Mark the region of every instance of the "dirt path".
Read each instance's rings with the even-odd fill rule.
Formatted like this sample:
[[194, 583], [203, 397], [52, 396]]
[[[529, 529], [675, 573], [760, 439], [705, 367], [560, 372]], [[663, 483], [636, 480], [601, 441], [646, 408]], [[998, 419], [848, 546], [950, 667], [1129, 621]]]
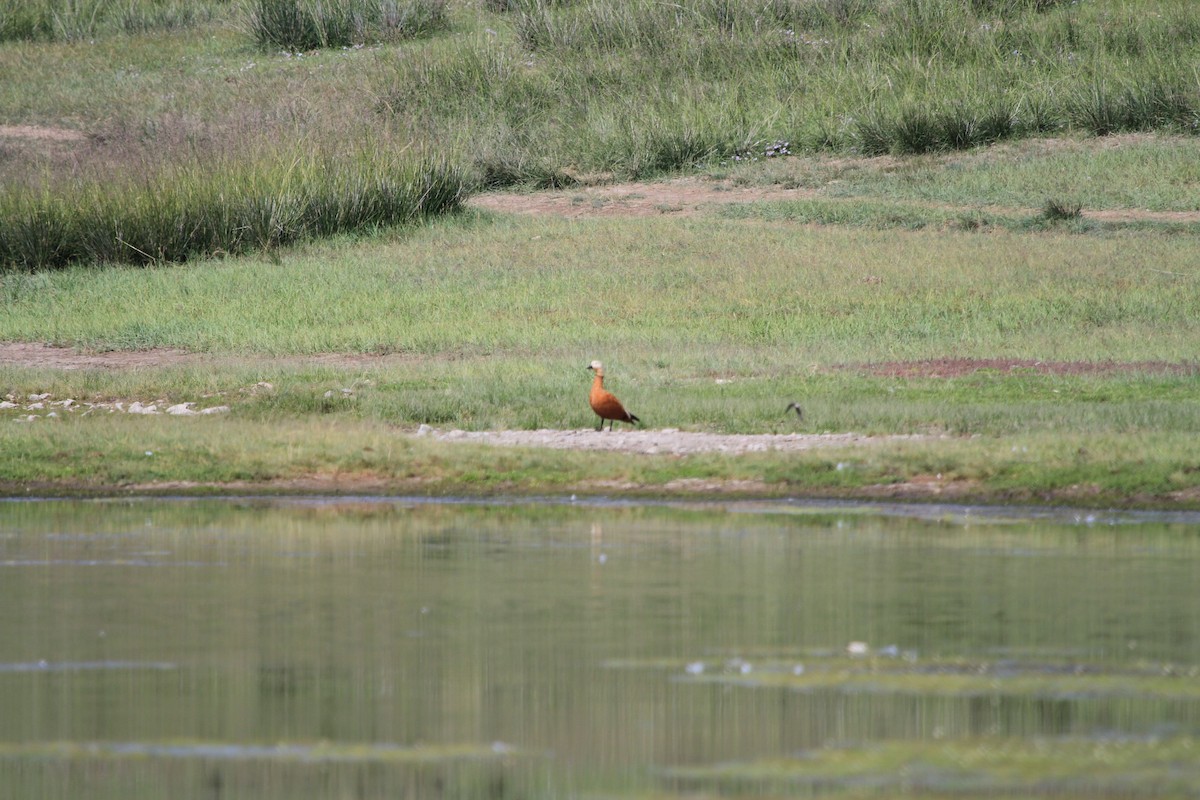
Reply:
[[405, 354], [324, 353], [304, 356], [217, 356], [169, 348], [123, 351], [85, 351], [33, 342], [0, 342], [0, 365], [69, 370], [101, 369], [118, 370], [200, 365], [225, 366], [244, 364], [266, 364], [278, 366], [327, 365], [346, 369], [388, 366], [412, 361], [413, 357]]
[[[321, 365], [350, 369], [377, 368], [399, 365], [411, 361], [413, 356], [401, 354], [324, 353], [304, 356], [217, 356], [167, 348], [127, 351], [106, 351], [92, 352], [32, 342], [0, 342], [0, 365], [66, 370], [126, 370], [195, 365], [232, 365], [259, 364], [279, 367]], [[1072, 362], [1001, 358], [943, 358], [919, 360], [840, 365], [829, 368], [890, 377], [937, 377], [950, 378], [985, 370], [998, 372], [1015, 371], [1036, 374], [1112, 374], [1124, 372], [1193, 374], [1200, 370], [1200, 364], [1185, 364], [1153, 361], [1129, 362]]]
[[[494, 212], [533, 215], [550, 215], [573, 219], [596, 217], [695, 216], [715, 212], [725, 205], [764, 202], [816, 200], [832, 203], [852, 203], [871, 198], [833, 198], [814, 188], [789, 188], [781, 185], [745, 186], [698, 177], [683, 177], [659, 182], [589, 186], [563, 190], [528, 192], [491, 192], [472, 196], [467, 206]], [[1200, 211], [1153, 211], [1138, 209], [1085, 209], [1082, 214], [1085, 219], [1109, 222], [1137, 222], [1200, 223]], [[907, 200], [903, 204], [947, 211], [972, 212], [980, 208]], [[1006, 216], [1037, 216], [1041, 209], [986, 206], [986, 210]]]
[[569, 430], [503, 431], [483, 431], [441, 430], [422, 425], [415, 435], [450, 442], [469, 442], [489, 445], [618, 452], [652, 455], [658, 454], [683, 455], [705, 452], [732, 454], [779, 451], [797, 452], [866, 444], [929, 439], [938, 437], [909, 435], [869, 436], [852, 433], [809, 434], [805, 433], [740, 435], [681, 431], [677, 429], [597, 431], [593, 429]]
[[620, 184], [583, 187], [566, 190], [530, 192], [491, 192], [473, 196], [468, 202], [468, 206], [501, 213], [560, 216], [569, 218], [655, 216], [666, 214], [688, 216], [711, 211], [725, 204], [788, 200], [812, 199], [819, 196], [816, 191], [809, 189], [789, 189], [779, 186], [745, 187], [693, 177], [648, 183]]

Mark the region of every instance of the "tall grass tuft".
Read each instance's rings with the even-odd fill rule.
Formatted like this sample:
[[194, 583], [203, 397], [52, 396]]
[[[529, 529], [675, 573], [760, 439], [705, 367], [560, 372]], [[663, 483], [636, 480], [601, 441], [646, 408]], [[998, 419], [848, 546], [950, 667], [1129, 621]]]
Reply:
[[803, 29], [823, 30], [828, 29], [845, 28], [862, 22], [874, 11], [877, 4], [874, 0], [769, 0], [765, 7], [768, 14], [781, 22]]
[[1082, 216], [1082, 204], [1074, 201], [1057, 198], [1048, 198], [1042, 207], [1042, 218], [1051, 222], [1059, 222], [1079, 220]]
[[190, 28], [230, 14], [231, 0], [124, 0], [118, 3], [107, 0], [23, 0], [0, 4], [0, 41], [80, 41], [108, 34], [168, 31]]
[[627, 158], [620, 164], [622, 172], [636, 179], [692, 167], [719, 153], [728, 155], [729, 149], [713, 139], [711, 135], [689, 126], [676, 127], [659, 119], [642, 127], [635, 133], [631, 133], [629, 144], [623, 148]]
[[753, 141], [790, 141], [797, 151], [828, 149], [874, 154], [912, 154], [969, 149], [1019, 137], [1076, 130], [1097, 134], [1125, 130], [1197, 131], [1197, 86], [1180, 57], [1200, 36], [1200, 14], [1164, 3], [1159, 14], [1135, 14], [1047, 0], [769, 0], [753, 3], [701, 0], [661, 3], [650, 0], [517, 0], [504, 6], [513, 36], [463, 41], [392, 63], [396, 76], [377, 107], [464, 154], [488, 187], [513, 182], [544, 186], [558, 183], [556, 175], [605, 174], [620, 178], [642, 177], [740, 153]]
[[1195, 130], [1200, 120], [1200, 88], [1193, 77], [1188, 81], [1155, 76], [1149, 79], [1117, 85], [1101, 79], [1082, 89], [1067, 103], [1066, 114], [1072, 126], [1097, 135], [1106, 135], [1119, 132], [1164, 129]]
[[923, 104], [915, 103], [895, 108], [874, 107], [855, 122], [855, 134], [859, 150], [867, 155], [895, 154], [902, 155], [965, 149], [995, 143], [1015, 135], [1019, 129], [1017, 114], [996, 101], [992, 105], [980, 108], [959, 101], [944, 109], [928, 109]]
[[258, 45], [264, 49], [294, 51], [306, 51], [332, 47], [344, 47], [373, 42], [385, 42], [418, 37], [445, 28], [447, 24], [446, 0], [327, 0], [256, 0], [250, 19], [251, 30]]
[[336, 158], [307, 155], [215, 170], [198, 165], [184, 166], [143, 180], [116, 186], [92, 182], [42, 191], [17, 191], [0, 194], [0, 271], [55, 269], [78, 263], [148, 263], [186, 260], [194, 256], [242, 253], [344, 232], [408, 223], [457, 209], [463, 196], [463, 176], [440, 159], [392, 164], [369, 152]]

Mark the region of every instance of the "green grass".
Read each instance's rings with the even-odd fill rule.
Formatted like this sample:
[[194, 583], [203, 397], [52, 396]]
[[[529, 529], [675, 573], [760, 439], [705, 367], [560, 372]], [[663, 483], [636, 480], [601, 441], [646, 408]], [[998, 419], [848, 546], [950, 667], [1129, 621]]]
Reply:
[[204, 0], [200, 2], [181, 2], [177, 0], [126, 0], [117, 4], [108, 0], [27, 0], [0, 9], [0, 41], [47, 41], [72, 42], [129, 34], [133, 35], [195, 29], [215, 22], [240, 28], [261, 47], [300, 51], [326, 47], [337, 47], [408, 38], [442, 28], [447, 20], [445, 0], [413, 0], [385, 3], [350, 0], [318, 3], [307, 0]]
[[1121, 219], [1107, 219], [1085, 214], [1081, 203], [1052, 197], [1046, 199], [1039, 210], [1028, 212], [1017, 210], [993, 210], [981, 207], [953, 208], [919, 203], [867, 200], [806, 200], [763, 202], [751, 204], [730, 204], [721, 211], [723, 217], [736, 220], [758, 219], [778, 223], [799, 223], [832, 226], [862, 227], [879, 230], [898, 229], [914, 231], [929, 229], [959, 232], [984, 232], [1000, 230], [1016, 233], [1059, 232], [1112, 236], [1140, 233], [1193, 237], [1200, 233], [1200, 218], [1177, 221], [1137, 215]]
[[1023, 235], [798, 227], [774, 220], [595, 219], [590, 221], [490, 219], [468, 215], [417, 229], [402, 237], [312, 245], [277, 259], [215, 261], [190, 269], [72, 269], [59, 274], [10, 275], [0, 285], [6, 313], [0, 317], [0, 339], [26, 338], [103, 348], [178, 347], [196, 351], [248, 353], [391, 352], [436, 356], [452, 353], [541, 360], [561, 354], [673, 364], [681, 354], [719, 370], [750, 352], [747, 363], [797, 371], [814, 364], [957, 355], [1079, 360], [1191, 360], [1200, 330], [1199, 257], [1190, 237], [1138, 234], [1136, 261], [1129, 258], [1131, 239], [1058, 233]]
[[[1196, 253], [1188, 238], [1155, 234], [993, 233], [798, 226], [752, 219], [599, 219], [583, 222], [464, 215], [395, 235], [306, 244], [277, 259], [236, 259], [178, 267], [77, 269], [5, 276], [0, 339], [35, 339], [98, 349], [173, 347], [210, 354], [212, 362], [174, 368], [111, 372], [0, 368], [0, 393], [109, 400], [232, 406], [228, 418], [174, 419], [92, 416], [17, 423], [21, 408], [2, 412], [0, 451], [15, 454], [2, 478], [10, 487], [45, 481], [99, 487], [166, 481], [277, 483], [330, 488], [329, 477], [410, 491], [667, 491], [672, 480], [749, 481], [758, 493], [869, 496], [940, 475], [954, 498], [1184, 506], [1195, 502], [1198, 405]], [[732, 433], [905, 433], [927, 438], [798, 454], [632, 458], [625, 455], [497, 450], [405, 438], [422, 423], [445, 429], [579, 429], [594, 422], [585, 399], [591, 358], [607, 362], [610, 386], [650, 427]], [[1132, 363], [1132, 369], [1109, 374], [1045, 375], [1033, 368], [985, 370], [958, 377], [882, 377], [872, 363], [948, 356]], [[387, 357], [323, 366], [304, 357], [330, 351]], [[803, 421], [784, 411], [793, 399], [806, 408]]]
[[303, 240], [327, 237], [342, 232], [408, 224], [458, 208], [463, 192], [463, 178], [445, 165], [434, 162], [391, 165], [365, 151], [342, 159], [283, 154], [274, 161], [215, 173], [188, 166], [156, 176], [158, 180], [104, 185], [84, 183], [69, 194], [58, 192], [0, 195], [0, 216], [8, 221], [0, 231], [0, 263], [17, 270], [32, 271], [64, 267], [72, 264], [181, 262], [197, 256], [228, 255], [271, 250]]
[[[0, 366], [0, 395], [231, 405], [228, 417], [187, 419], [94, 415], [16, 422], [26, 409], [0, 410], [0, 481], [13, 492], [32, 485], [108, 487], [170, 481], [315, 484], [339, 474], [360, 485], [420, 491], [667, 491], [673, 480], [746, 481], [759, 492], [876, 496], [908, 482], [944, 481], [954, 498], [1195, 506], [1200, 263], [1192, 218], [1144, 215], [1199, 209], [1196, 78], [1185, 70], [1200, 43], [1200, 12], [1187, 3], [949, 2], [622, 2], [447, 4], [445, 17], [415, 40], [374, 34], [285, 53], [256, 41], [246, 4], [206, 3], [175, 25], [170, 3], [121, 5], [129, 24], [97, 10], [94, 26], [70, 35], [0, 17], [0, 124], [49, 126], [80, 132], [78, 140], [0, 139], [0, 338], [102, 350], [173, 347], [209, 356], [206, 362], [149, 370], [68, 372]], [[651, 427], [731, 433], [907, 433], [925, 438], [799, 454], [670, 458], [459, 447], [397, 435], [424, 423], [443, 428], [579, 428], [592, 424], [584, 364], [605, 360], [611, 388]], [[469, 191], [512, 184], [552, 187], [682, 172], [749, 186], [771, 184], [808, 189], [806, 200], [740, 205], [696, 217], [552, 219], [454, 212]], [[984, 371], [954, 378], [880, 376], [869, 364], [948, 357], [1131, 363], [1117, 372], [1056, 377], [1028, 369]], [[306, 358], [329, 352], [368, 356], [323, 366]], [[46, 17], [60, 7], [48, 0], [23, 8]], [[783, 412], [793, 399], [805, 406], [804, 421]]]
[[[1025, 434], [1136, 436], [1157, 433], [1190, 435], [1200, 420], [1200, 409], [1194, 401], [1197, 376], [1142, 372], [1121, 376], [1045, 376], [1027, 370], [983, 371], [956, 378], [882, 378], [852, 367], [794, 374], [759, 360], [757, 375], [745, 363], [741, 375], [734, 367], [721, 372], [693, 357], [655, 364], [610, 361], [611, 385], [652, 429], [674, 428], [723, 433], [828, 433], [1014, 436]], [[384, 362], [359, 368], [252, 361], [240, 364], [113, 372], [13, 371], [0, 374], [0, 389], [22, 401], [29, 394], [51, 393], [53, 398], [85, 402], [134, 401], [165, 406], [191, 401], [202, 407], [230, 404], [236, 417], [269, 423], [308, 417], [397, 425], [409, 431], [424, 423], [446, 429], [580, 429], [596, 422], [585, 402], [589, 377], [578, 361], [555, 353], [530, 365], [510, 356]], [[784, 409], [794, 399], [802, 404], [806, 415], [801, 421]], [[0, 411], [1, 420], [25, 415], [23, 409]], [[253, 388], [260, 382], [270, 383], [273, 389]]]
[[961, 153], [928, 155], [901, 159], [834, 159], [822, 156], [762, 159], [752, 163], [715, 165], [707, 172], [711, 177], [731, 180], [736, 185], [769, 185], [810, 189], [829, 199], [859, 198], [907, 203], [925, 203], [974, 208], [996, 206], [1009, 215], [1040, 208], [1048, 198], [1061, 198], [1081, 204], [1085, 212], [1102, 210], [1135, 209], [1158, 212], [1185, 212], [1200, 209], [1200, 140], [1188, 137], [1125, 136], [1102, 140], [1072, 138], [1031, 140]]
[[[86, 144], [56, 148], [3, 141], [0, 174], [5, 189], [0, 218], [29, 228], [49, 194], [59, 214], [26, 238], [25, 247], [0, 252], [0, 269], [59, 266], [59, 252], [74, 252], [73, 231], [92, 226], [94, 199], [114, 183], [157, 187], [192, 216], [208, 217], [209, 195], [195, 186], [198, 172], [227, 195], [243, 192], [241, 176], [279, 170], [279, 153], [314, 152], [337, 161], [349, 146], [377, 153], [376, 170], [437, 159], [477, 188], [501, 185], [559, 186], [612, 178], [640, 178], [708, 166], [788, 143], [790, 153], [911, 154], [947, 152], [1040, 135], [1098, 135], [1134, 131], [1193, 135], [1200, 119], [1200, 91], [1190, 68], [1200, 44], [1200, 10], [1181, 0], [1154, 0], [1132, 8], [1115, 0], [1080, 3], [963, 3], [952, 0], [743, 4], [712, 0], [562, 3], [456, 4], [414, 0], [377, 19], [379, 4], [298, 2], [208, 3], [174, 24], [176, 5], [137, 0], [121, 5], [41, 0], [1, 19], [0, 67], [8, 78], [0, 89], [1, 123], [64, 126], [84, 133]], [[154, 257], [179, 258], [172, 226], [154, 224], [139, 249]], [[238, 252], [237, 232], [258, 224], [251, 214], [226, 227], [224, 251]], [[1163, 180], [1189, 184], [1193, 163], [1177, 157]], [[1090, 207], [1090, 199], [1046, 189], [1033, 206], [1053, 198]], [[377, 220], [348, 216], [336, 229], [371, 229]], [[79, 257], [93, 264], [112, 255], [101, 248]], [[311, 193], [324, 191], [323, 176], [313, 172]], [[84, 29], [68, 36], [54, 26]]]
[[749, 492], [755, 496], [906, 497], [909, 482], [920, 483], [922, 499], [1134, 507], [1194, 507], [1196, 435], [1190, 432], [1136, 436], [1105, 434], [912, 440], [783, 454], [652, 456], [491, 447], [408, 438], [389, 425], [352, 420], [340, 415], [264, 419], [236, 414], [230, 417], [170, 418], [119, 415], [0, 425], [0, 449], [8, 455], [0, 466], [0, 490], [5, 494], [77, 492], [306, 491], [484, 495], [500, 493], [677, 495]]
[[426, 35], [443, 29], [446, 25], [446, 0], [406, 0], [402, 2], [381, 3], [370, 0], [338, 0], [334, 2], [310, 2], [303, 0], [256, 0], [252, 6], [249, 23], [257, 43], [264, 50], [306, 51], [321, 48], [360, 46], [366, 43], [396, 41]]
[[97, 36], [169, 31], [192, 28], [227, 17], [235, 4], [227, 0], [133, 0], [117, 3], [100, 0], [23, 0], [23, 2], [6, 4], [0, 11], [0, 40], [59, 41], [81, 41]]
[[961, 798], [983, 794], [1000, 797], [1026, 797], [1042, 792], [1047, 784], [1066, 796], [1086, 796], [1151, 787], [1155, 797], [1186, 797], [1195, 774], [1194, 740], [1188, 736], [1148, 740], [1131, 738], [1100, 742], [1086, 738], [1054, 740], [1052, 749], [1046, 743], [987, 736], [953, 741], [888, 742], [867, 747], [833, 746], [805, 752], [802, 756], [677, 768], [668, 773], [681, 785], [721, 793], [793, 793], [821, 790], [852, 798], [875, 796], [885, 786], [890, 797], [919, 797], [934, 793]]

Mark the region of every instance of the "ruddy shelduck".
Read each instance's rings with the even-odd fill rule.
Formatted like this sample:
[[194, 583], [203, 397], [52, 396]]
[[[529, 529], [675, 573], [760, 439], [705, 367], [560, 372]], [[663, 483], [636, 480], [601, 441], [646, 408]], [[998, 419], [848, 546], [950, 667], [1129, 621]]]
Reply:
[[639, 418], [627, 412], [619, 400], [604, 388], [603, 382], [604, 378], [603, 366], [600, 361], [592, 361], [588, 368], [595, 373], [589, 397], [590, 406], [599, 418], [598, 431], [603, 429], [603, 424], [606, 419], [610, 422], [609, 430], [613, 430], [613, 424], [617, 421], [627, 422], [631, 424], [640, 422]]

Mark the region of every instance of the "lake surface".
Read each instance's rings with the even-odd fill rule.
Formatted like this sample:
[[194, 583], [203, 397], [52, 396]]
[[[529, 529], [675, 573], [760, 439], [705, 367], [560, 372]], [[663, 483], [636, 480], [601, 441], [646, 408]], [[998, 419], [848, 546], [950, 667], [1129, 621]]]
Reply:
[[777, 504], [472, 503], [364, 499], [0, 501], [0, 796], [19, 798], [470, 798], [792, 796], [851, 797], [1199, 797], [1200, 793], [1200, 516]]

